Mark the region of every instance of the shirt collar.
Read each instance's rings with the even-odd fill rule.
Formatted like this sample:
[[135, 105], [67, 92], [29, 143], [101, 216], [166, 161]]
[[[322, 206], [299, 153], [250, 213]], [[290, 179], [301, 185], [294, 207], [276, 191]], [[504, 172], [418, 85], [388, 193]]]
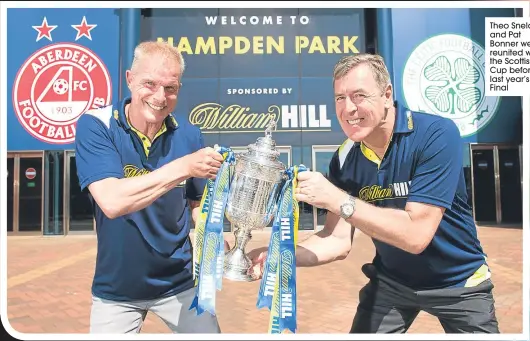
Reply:
[[[395, 113], [396, 117], [393, 131], [393, 135], [396, 134], [404, 134], [409, 133], [414, 131], [414, 124], [411, 110], [403, 106], [398, 104], [396, 100], [394, 105], [395, 109]], [[359, 148], [362, 143], [355, 143], [354, 146]]]
[[[132, 101], [130, 97], [126, 97], [121, 101], [118, 106], [113, 113], [114, 117], [120, 124], [126, 130], [131, 130], [131, 127], [128, 122], [127, 118], [125, 114], [125, 106]], [[166, 117], [165, 122], [166, 128], [174, 130], [178, 128], [178, 122], [171, 113]]]
[[411, 110], [403, 106], [396, 103], [395, 107], [396, 111], [396, 118], [394, 128], [394, 133], [409, 133], [414, 131], [414, 124]]

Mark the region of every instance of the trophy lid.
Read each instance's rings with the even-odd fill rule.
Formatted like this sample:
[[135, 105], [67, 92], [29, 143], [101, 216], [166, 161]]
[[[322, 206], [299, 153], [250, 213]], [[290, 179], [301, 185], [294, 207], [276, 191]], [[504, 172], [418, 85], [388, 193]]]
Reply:
[[248, 147], [248, 152], [244, 155], [245, 159], [250, 160], [255, 160], [260, 163], [265, 163], [266, 166], [275, 167], [275, 168], [286, 169], [282, 162], [278, 160], [280, 153], [276, 148], [276, 144], [272, 137], [272, 131], [276, 126], [276, 122], [273, 120], [271, 120], [266, 128], [264, 137], [259, 137], [254, 144], [250, 144]]

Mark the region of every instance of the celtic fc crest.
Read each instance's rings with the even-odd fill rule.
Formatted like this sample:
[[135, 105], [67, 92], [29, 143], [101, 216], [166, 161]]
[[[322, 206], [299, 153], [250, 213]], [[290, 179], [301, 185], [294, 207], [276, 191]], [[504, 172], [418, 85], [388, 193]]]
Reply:
[[485, 51], [480, 45], [466, 37], [453, 34], [444, 34], [427, 39], [414, 50], [407, 61], [403, 73], [403, 90], [406, 106], [413, 110], [438, 115], [452, 119], [459, 128], [461, 136], [466, 137], [474, 134], [489, 123], [498, 109], [500, 97], [485, 97]]

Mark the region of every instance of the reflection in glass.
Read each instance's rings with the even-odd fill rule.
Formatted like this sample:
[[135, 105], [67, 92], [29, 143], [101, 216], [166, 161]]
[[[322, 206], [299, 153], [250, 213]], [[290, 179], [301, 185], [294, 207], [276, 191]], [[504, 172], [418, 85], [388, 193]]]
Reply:
[[279, 160], [287, 167], [289, 167], [289, 153], [281, 152], [279, 156]]
[[472, 211], [473, 209], [472, 186], [471, 165], [470, 146], [468, 143], [464, 143], [463, 149], [463, 167], [466, 186], [467, 198], [467, 202], [471, 209]]
[[[300, 165], [301, 163], [307, 167], [311, 168], [312, 160], [312, 148], [311, 144], [306, 146], [292, 146], [292, 164]], [[313, 207], [303, 202], [299, 202], [299, 230], [314, 230]]]
[[[321, 151], [315, 151], [315, 171], [322, 173], [328, 179], [329, 168], [329, 164], [333, 156], [335, 149], [331, 150]], [[325, 222], [327, 211], [323, 209], [318, 208], [316, 214], [316, 226], [323, 226]]]
[[44, 218], [43, 235], [59, 235], [64, 234], [63, 219], [63, 203], [64, 197], [63, 193], [64, 181], [64, 155], [62, 151], [52, 151], [46, 152], [45, 163], [45, 168], [44, 172], [45, 176], [44, 193]]
[[69, 229], [71, 231], [91, 231], [94, 229], [93, 218], [93, 210], [88, 191], [82, 192], [80, 188], [75, 160], [75, 156], [70, 156], [70, 193], [69, 204], [70, 208]]
[[496, 222], [495, 174], [493, 149], [489, 150], [473, 150], [472, 162], [473, 162], [474, 193], [475, 203], [475, 220], [479, 222]]
[[19, 191], [19, 231], [41, 231], [42, 206], [42, 178], [43, 174], [42, 163], [42, 157], [25, 157], [20, 158]]
[[7, 161], [7, 191], [7, 231], [12, 233], [13, 229], [13, 221], [14, 199], [14, 158], [8, 158]]
[[503, 223], [522, 223], [522, 194], [520, 170], [519, 150], [515, 148], [498, 150], [499, 164], [500, 200]]

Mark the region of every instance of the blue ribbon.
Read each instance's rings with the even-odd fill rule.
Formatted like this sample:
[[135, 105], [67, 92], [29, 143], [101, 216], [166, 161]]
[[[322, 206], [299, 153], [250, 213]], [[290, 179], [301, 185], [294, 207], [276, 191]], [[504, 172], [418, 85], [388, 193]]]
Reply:
[[[201, 237], [200, 227], [196, 226], [196, 242], [194, 256], [194, 274], [195, 284], [199, 283], [198, 282], [200, 267], [200, 260], [202, 257], [203, 246], [204, 242], [204, 228], [202, 231], [202, 235]], [[201, 207], [200, 215], [205, 214], [206, 216], [204, 227], [208, 217], [209, 207], [212, 197], [214, 186], [214, 180], [208, 179], [205, 187], [207, 190], [203, 193], [204, 199], [204, 203]], [[197, 254], [201, 255], [200, 257], [197, 257]], [[200, 253], [197, 251], [200, 250]]]
[[[256, 307], [259, 309], [265, 307], [269, 310], [271, 310], [273, 297], [275, 289], [280, 245], [279, 239], [280, 227], [280, 214], [276, 214], [273, 225], [267, 254], [267, 259], [264, 267], [264, 271], [260, 285]], [[282, 193], [279, 198], [279, 202], [282, 203], [283, 193], [283, 188]]]
[[208, 205], [208, 212], [204, 235], [203, 250], [201, 254], [199, 276], [198, 283], [196, 289], [196, 295], [189, 309], [190, 310], [196, 307], [197, 315], [202, 314], [205, 310], [215, 315], [216, 290], [221, 290], [222, 282], [224, 255], [224, 241], [223, 232], [224, 214], [229, 192], [231, 179], [230, 166], [235, 160], [233, 152], [228, 148], [221, 147], [217, 150], [222, 154], [227, 153], [216, 178]]
[[294, 333], [297, 328], [297, 310], [296, 267], [295, 246], [297, 241], [298, 215], [295, 207], [294, 190], [293, 182], [298, 173], [308, 169], [303, 165], [288, 168], [285, 172], [287, 180], [282, 189], [279, 199], [279, 208], [274, 221], [264, 272], [259, 291], [257, 304], [258, 308], [267, 307], [271, 312], [269, 327], [269, 332], [275, 334], [287, 329]]

